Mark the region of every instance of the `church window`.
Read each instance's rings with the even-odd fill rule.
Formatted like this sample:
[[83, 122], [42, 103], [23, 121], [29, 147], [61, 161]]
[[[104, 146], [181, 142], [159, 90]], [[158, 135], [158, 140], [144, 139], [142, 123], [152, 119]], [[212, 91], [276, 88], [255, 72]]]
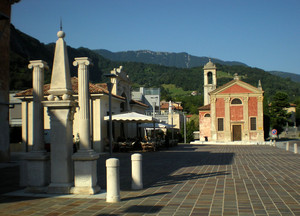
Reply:
[[224, 119], [222, 118], [218, 118], [218, 131], [224, 131]]
[[212, 72], [208, 72], [207, 74], [207, 78], [208, 84], [213, 84], [213, 79], [212, 81], [213, 76]]
[[205, 117], [210, 117], [210, 113], [209, 115], [208, 113], [203, 116]]
[[232, 100], [231, 104], [242, 104], [242, 101], [240, 99], [236, 98]]
[[250, 130], [256, 130], [256, 117], [251, 117], [250, 120]]

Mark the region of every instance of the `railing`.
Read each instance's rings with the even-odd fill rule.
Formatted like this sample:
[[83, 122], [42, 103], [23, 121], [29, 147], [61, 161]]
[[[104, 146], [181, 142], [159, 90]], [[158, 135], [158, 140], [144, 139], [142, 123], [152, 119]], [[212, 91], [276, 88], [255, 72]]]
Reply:
[[287, 151], [289, 151], [295, 153], [300, 153], [300, 140], [293, 140], [289, 141], [278, 141], [280, 142], [272, 141], [270, 142], [272, 146], [274, 146], [278, 148], [285, 149]]

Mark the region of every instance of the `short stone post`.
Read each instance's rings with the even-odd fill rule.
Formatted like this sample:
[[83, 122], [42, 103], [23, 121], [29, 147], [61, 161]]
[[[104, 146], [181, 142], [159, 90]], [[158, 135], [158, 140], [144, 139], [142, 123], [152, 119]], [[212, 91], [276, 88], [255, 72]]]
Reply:
[[34, 60], [36, 61], [31, 61], [27, 68], [32, 69], [33, 67], [33, 131], [33, 148], [31, 152], [26, 156], [27, 166], [27, 182], [27, 186], [26, 192], [44, 192], [45, 188], [44, 188], [49, 182], [50, 175], [49, 164], [49, 154], [45, 151], [44, 146], [44, 109], [42, 103], [44, 99], [43, 84], [44, 86], [44, 68], [48, 68], [47, 63], [41, 60]]
[[142, 169], [142, 155], [138, 153], [134, 154], [132, 154], [131, 157], [132, 167], [131, 165], [132, 171], [132, 189], [135, 190], [143, 189]]
[[289, 151], [289, 146], [290, 148], [289, 143], [290, 142], [287, 142], [286, 145], [286, 151]]
[[78, 151], [72, 156], [74, 163], [74, 172], [75, 170], [74, 183], [75, 187], [72, 189], [72, 193], [77, 194], [94, 194], [100, 191], [100, 188], [97, 184], [97, 160], [100, 156], [91, 148], [90, 133], [90, 118], [89, 85], [89, 74], [88, 67], [91, 63], [90, 59], [86, 57], [82, 57], [80, 58], [75, 58], [73, 65], [78, 67], [78, 75], [79, 79], [78, 90], [79, 117], [79, 142], [80, 146]]
[[112, 202], [110, 203], [119, 202], [120, 200], [120, 189], [119, 170], [119, 159], [115, 158], [111, 158], [107, 160], [106, 159], [107, 175], [107, 191], [106, 202]]
[[294, 143], [294, 153], [297, 154], [298, 152], [298, 147], [297, 143]]

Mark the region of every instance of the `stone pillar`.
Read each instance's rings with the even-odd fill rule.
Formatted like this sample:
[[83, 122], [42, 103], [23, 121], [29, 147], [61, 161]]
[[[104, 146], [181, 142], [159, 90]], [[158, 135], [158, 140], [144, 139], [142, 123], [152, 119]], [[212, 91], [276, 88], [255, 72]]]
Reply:
[[249, 135], [249, 117], [248, 106], [248, 102], [249, 98], [247, 97], [243, 97], [243, 116], [244, 122], [243, 139], [241, 140], [245, 141], [249, 141], [250, 136]]
[[89, 75], [88, 66], [92, 62], [86, 57], [82, 57], [80, 58], [75, 58], [73, 65], [78, 67], [78, 72], [79, 82], [78, 89], [79, 111], [79, 140], [80, 146], [78, 151], [73, 155], [72, 159], [74, 160], [75, 172], [75, 181], [74, 179], [75, 186], [72, 190], [72, 193], [77, 194], [94, 194], [100, 191], [100, 188], [97, 184], [97, 160], [100, 156], [91, 148], [90, 135], [90, 114], [89, 91]]
[[89, 93], [89, 74], [88, 67], [91, 63], [90, 58], [89, 60], [86, 56], [81, 58], [75, 58], [75, 60], [73, 63], [74, 66], [78, 66], [78, 96], [79, 114], [78, 112], [79, 118], [79, 126], [80, 146], [80, 150], [90, 150], [91, 148], [90, 135], [90, 107], [89, 98], [90, 100]]
[[211, 99], [211, 141], [217, 141], [217, 136], [216, 119], [216, 98], [212, 96]]
[[132, 174], [132, 189], [135, 190], [143, 189], [142, 169], [142, 155], [138, 153], [131, 155], [132, 169], [131, 168]]
[[257, 99], [257, 123], [258, 137], [258, 141], [263, 142], [264, 140], [264, 134], [263, 117], [263, 96], [259, 96]]
[[230, 142], [231, 140], [231, 129], [230, 112], [230, 97], [226, 97], [225, 100], [225, 109], [224, 126], [224, 133], [225, 137], [224, 137], [225, 142]]
[[34, 68], [33, 69], [33, 151], [44, 151], [44, 111], [42, 103], [44, 95], [43, 91], [44, 79], [44, 67], [48, 68], [47, 64], [43, 61], [39, 60], [36, 61], [30, 61], [29, 68], [30, 69]]
[[106, 202], [110, 202], [112, 203], [119, 202], [120, 200], [120, 187], [119, 172], [119, 168], [120, 164], [119, 163], [119, 159], [115, 158], [111, 158], [107, 160], [106, 159], [107, 175], [107, 191]]
[[28, 188], [25, 190], [28, 192], [41, 192], [45, 191], [45, 187], [49, 182], [49, 175], [50, 177], [49, 168], [49, 154], [45, 151], [44, 140], [44, 109], [42, 103], [44, 95], [43, 93], [44, 75], [44, 68], [48, 68], [47, 63], [41, 60], [37, 60], [35, 61], [30, 61], [30, 64], [28, 65], [29, 69], [33, 69], [33, 148], [31, 152], [25, 157], [27, 161], [27, 184]]
[[289, 143], [290, 142], [287, 142], [286, 145], [286, 151], [289, 151], [289, 146], [290, 148]]
[[294, 153], [297, 154], [298, 154], [298, 147], [297, 143], [294, 143]]
[[73, 166], [72, 162], [73, 142], [73, 120], [75, 109], [75, 101], [60, 100], [62, 101], [52, 101], [55, 103], [49, 103], [45, 104], [48, 108], [48, 114], [50, 117], [50, 125], [51, 129], [50, 133], [51, 135], [50, 139], [51, 147], [51, 182], [48, 188], [48, 193], [67, 194], [71, 193], [71, 189], [73, 185]]

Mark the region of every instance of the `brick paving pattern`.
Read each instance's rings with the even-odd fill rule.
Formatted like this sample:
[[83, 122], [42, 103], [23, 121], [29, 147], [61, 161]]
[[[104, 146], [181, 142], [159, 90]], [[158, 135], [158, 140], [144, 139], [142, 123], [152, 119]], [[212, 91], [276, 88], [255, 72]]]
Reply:
[[[17, 190], [18, 167], [0, 168], [0, 215], [45, 215], [49, 216], [64, 215], [158, 215], [162, 216], [177, 215], [241, 215], [300, 215], [300, 155], [270, 146], [221, 146], [179, 145], [179, 146], [157, 152], [149, 152], [143, 153], [143, 175], [144, 189], [136, 191], [131, 190], [131, 176], [130, 159], [131, 153], [121, 153], [112, 155], [120, 160], [121, 203], [106, 203], [105, 199], [65, 198], [50, 197], [46, 198], [18, 197], [2, 195], [8, 191]], [[99, 185], [105, 189], [105, 161], [108, 156], [101, 156], [98, 162]], [[14, 178], [9, 181], [10, 177]]]

